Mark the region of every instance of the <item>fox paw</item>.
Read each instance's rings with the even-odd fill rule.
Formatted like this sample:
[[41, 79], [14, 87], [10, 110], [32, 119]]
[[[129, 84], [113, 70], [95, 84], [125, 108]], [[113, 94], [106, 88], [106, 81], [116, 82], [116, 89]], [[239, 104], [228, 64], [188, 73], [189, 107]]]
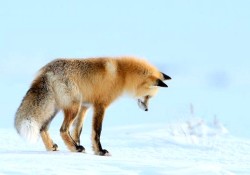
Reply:
[[85, 152], [85, 148], [83, 146], [79, 145], [76, 146], [76, 151], [79, 152]]
[[52, 151], [58, 151], [58, 145], [57, 144], [53, 144]]
[[104, 150], [100, 150], [100, 151], [96, 153], [96, 155], [105, 156], [111, 156], [111, 155], [107, 150], [103, 149]]

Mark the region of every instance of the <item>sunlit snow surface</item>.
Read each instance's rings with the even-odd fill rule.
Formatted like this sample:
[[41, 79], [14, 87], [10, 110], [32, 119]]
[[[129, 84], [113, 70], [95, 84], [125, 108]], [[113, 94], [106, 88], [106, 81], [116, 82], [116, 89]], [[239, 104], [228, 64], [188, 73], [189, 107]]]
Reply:
[[18, 136], [14, 129], [0, 129], [0, 175], [7, 174], [34, 174], [38, 175], [43, 174], [66, 174], [122, 174], [126, 175], [131, 174], [147, 174], [190, 175], [208, 175], [212, 174], [219, 175], [250, 174], [250, 140], [239, 139], [230, 135], [225, 127], [216, 121], [208, 123], [200, 119], [194, 119], [187, 121], [180, 121], [176, 123], [151, 125], [145, 124], [130, 126], [104, 128], [102, 136], [102, 146], [111, 152], [112, 156], [108, 157], [95, 156], [91, 150], [90, 137], [90, 131], [86, 131], [82, 134], [81, 141], [83, 145], [86, 149], [86, 153], [72, 153], [67, 150], [62, 141], [58, 130], [52, 129], [51, 135], [55, 142], [59, 145], [60, 151], [54, 152], [46, 152], [40, 139], [38, 143], [33, 145], [27, 143]]

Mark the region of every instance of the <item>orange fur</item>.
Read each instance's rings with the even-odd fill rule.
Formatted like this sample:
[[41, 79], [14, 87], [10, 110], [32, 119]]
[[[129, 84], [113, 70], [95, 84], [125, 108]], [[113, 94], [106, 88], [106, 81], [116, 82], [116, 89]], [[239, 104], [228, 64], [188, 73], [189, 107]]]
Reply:
[[[147, 106], [149, 98], [155, 95], [158, 89], [158, 85], [166, 87], [163, 81], [165, 76], [153, 66], [147, 62], [143, 60], [131, 57], [125, 57], [113, 58], [107, 57], [105, 58], [73, 59], [58, 59], [51, 62], [44, 66], [40, 71], [23, 100], [16, 114], [15, 123], [17, 130], [20, 134], [25, 136], [29, 132], [34, 131], [32, 137], [37, 137], [36, 134], [40, 132], [47, 150], [55, 150], [54, 145], [47, 132], [49, 124], [56, 114], [58, 110], [64, 110], [64, 121], [60, 130], [62, 138], [71, 151], [84, 151], [84, 149], [80, 144], [80, 136], [84, 115], [89, 106], [92, 105], [94, 109], [92, 138], [94, 153], [100, 155], [105, 155], [109, 151], [102, 149], [100, 141], [101, 131], [105, 110], [114, 100], [124, 93], [130, 94], [133, 98], [144, 99], [144, 102]], [[72, 138], [69, 130], [73, 122], [75, 127], [73, 131]], [[35, 128], [40, 128], [40, 131], [35, 132]]]

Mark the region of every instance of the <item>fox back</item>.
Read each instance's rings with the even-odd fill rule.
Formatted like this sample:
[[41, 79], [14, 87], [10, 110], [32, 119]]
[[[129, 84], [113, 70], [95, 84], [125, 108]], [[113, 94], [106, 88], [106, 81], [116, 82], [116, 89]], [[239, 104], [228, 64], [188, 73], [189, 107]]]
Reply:
[[[75, 129], [75, 140], [66, 133], [73, 122], [79, 127], [83, 124], [78, 115], [85, 116], [80, 112], [92, 105], [97, 112], [93, 118], [93, 133], [99, 133], [105, 109], [117, 98], [124, 93], [128, 93], [134, 98], [140, 99], [141, 104], [147, 105], [148, 99], [155, 95], [159, 86], [164, 87], [168, 87], [163, 81], [171, 78], [162, 73], [156, 68], [147, 62], [143, 60], [131, 57], [125, 57], [113, 58], [107, 57], [105, 58], [73, 59], [58, 59], [51, 62], [44, 66], [39, 72], [25, 96], [20, 106], [17, 111], [15, 121], [15, 126], [18, 132], [21, 135], [31, 141], [37, 140], [40, 132], [47, 150], [55, 149], [47, 132], [49, 125], [51, 121], [59, 110], [63, 110], [65, 115], [64, 121], [60, 131], [63, 139], [70, 150], [76, 150], [77, 146], [77, 140], [79, 140], [79, 128]], [[99, 145], [98, 138], [94, 138], [93, 145], [95, 152], [103, 150]]]

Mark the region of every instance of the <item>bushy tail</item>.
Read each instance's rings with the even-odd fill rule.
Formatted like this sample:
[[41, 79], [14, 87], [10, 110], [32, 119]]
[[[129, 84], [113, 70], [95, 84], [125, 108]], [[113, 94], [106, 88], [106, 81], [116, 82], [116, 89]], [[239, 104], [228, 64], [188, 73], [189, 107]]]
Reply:
[[27, 92], [22, 101], [16, 113], [15, 120], [15, 127], [18, 133], [26, 140], [32, 143], [38, 142], [37, 141], [39, 137], [41, 125], [37, 119], [39, 117], [37, 113], [43, 113], [42, 108], [45, 109], [45, 106], [42, 106], [46, 103], [43, 101], [46, 101], [48, 92], [47, 77], [41, 73], [34, 79], [30, 88]]
[[39, 137], [40, 129], [40, 127], [37, 122], [29, 117], [22, 119], [21, 121], [17, 119], [16, 118], [15, 127], [17, 131], [21, 136], [22, 137], [26, 140], [31, 143], [36, 143]]

